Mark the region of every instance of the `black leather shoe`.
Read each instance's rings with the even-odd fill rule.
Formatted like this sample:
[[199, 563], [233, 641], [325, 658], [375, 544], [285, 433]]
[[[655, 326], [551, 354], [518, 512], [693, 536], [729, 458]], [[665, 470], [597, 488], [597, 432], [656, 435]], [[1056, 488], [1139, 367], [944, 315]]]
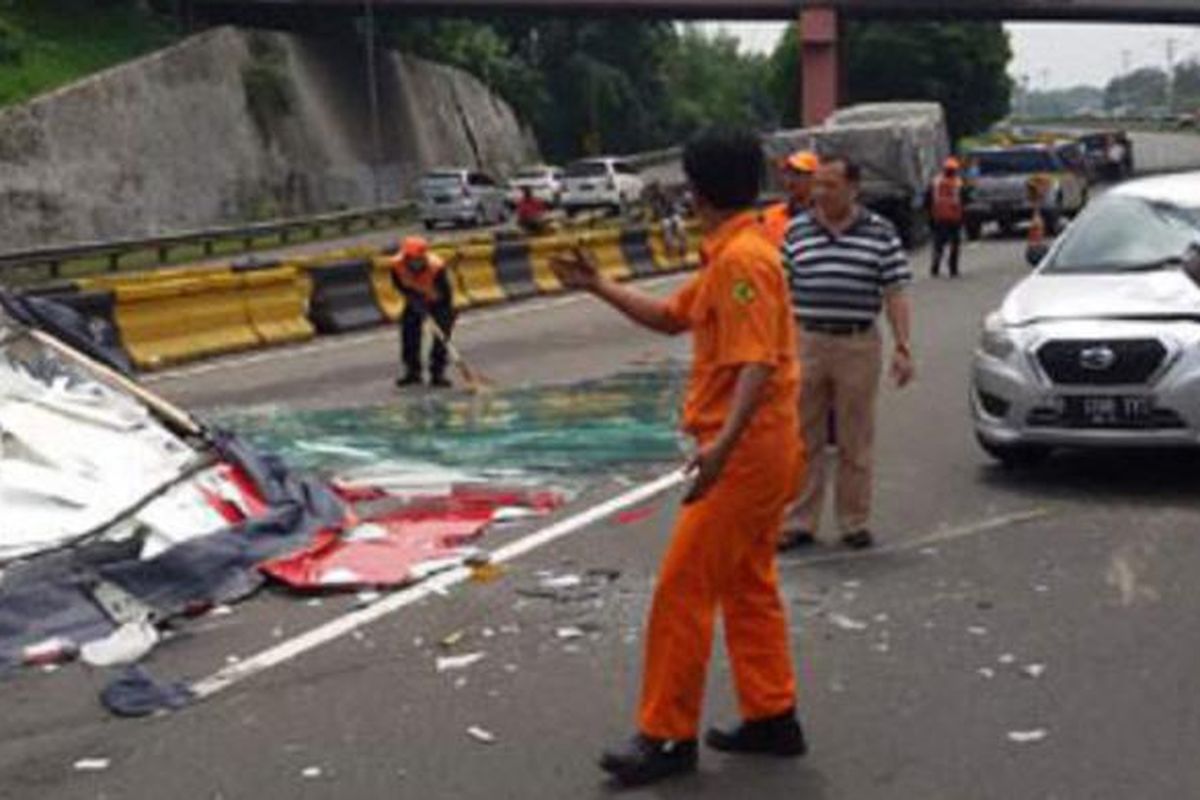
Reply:
[[807, 753], [807, 746], [803, 731], [794, 711], [790, 710], [775, 717], [744, 722], [733, 730], [708, 729], [705, 739], [706, 744], [713, 749], [726, 753], [771, 755], [782, 757], [801, 757]]
[[648, 784], [670, 777], [696, 771], [698, 759], [698, 748], [695, 740], [683, 740], [679, 741], [658, 739], [637, 734], [622, 746], [604, 752], [598, 765], [623, 786], [636, 786]]
[[394, 381], [397, 387], [408, 387], [422, 384], [422, 380], [419, 374], [408, 373]]
[[841, 539], [843, 545], [853, 550], [863, 550], [871, 548], [874, 544], [874, 540], [870, 531], [865, 529], [843, 535]]
[[432, 377], [430, 384], [432, 387], [439, 388], [452, 388], [453, 384], [445, 375], [437, 375]]
[[792, 531], [785, 531], [777, 547], [778, 552], [786, 552], [814, 545], [816, 540], [813, 534], [806, 530], [794, 530]]

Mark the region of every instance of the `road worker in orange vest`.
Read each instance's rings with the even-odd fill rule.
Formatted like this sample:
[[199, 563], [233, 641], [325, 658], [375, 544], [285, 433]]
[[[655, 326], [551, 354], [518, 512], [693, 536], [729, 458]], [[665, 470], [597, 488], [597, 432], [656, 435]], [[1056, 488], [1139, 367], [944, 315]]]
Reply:
[[1044, 209], [1046, 197], [1051, 187], [1051, 179], [1046, 175], [1041, 174], [1030, 177], [1026, 183], [1027, 196], [1032, 209], [1031, 219], [1027, 237], [1027, 246], [1038, 246], [1044, 244], [1050, 231], [1050, 224]]
[[448, 262], [431, 252], [428, 241], [418, 235], [404, 238], [398, 253], [392, 260], [392, 282], [405, 299], [405, 307], [400, 319], [402, 360], [405, 372], [395, 382], [400, 387], [419, 385], [423, 383], [422, 348], [424, 328], [427, 316], [442, 335], [434, 336], [430, 359], [430, 383], [433, 387], [446, 388], [452, 385], [446, 374], [447, 360], [447, 344], [452, 334], [456, 317], [449, 271], [460, 261], [461, 255], [457, 254]]
[[784, 186], [788, 196], [786, 200], [767, 207], [762, 214], [764, 231], [768, 239], [778, 247], [782, 247], [790, 223], [797, 214], [808, 209], [811, 203], [813, 177], [819, 165], [819, 157], [811, 151], [797, 151], [780, 161], [780, 169]]
[[933, 239], [931, 276], [938, 277], [945, 252], [949, 249], [949, 277], [954, 278], [959, 276], [960, 255], [966, 204], [966, 187], [961, 175], [961, 165], [957, 158], [951, 157], [945, 161], [942, 171], [933, 181], [927, 194], [926, 203], [929, 212]]

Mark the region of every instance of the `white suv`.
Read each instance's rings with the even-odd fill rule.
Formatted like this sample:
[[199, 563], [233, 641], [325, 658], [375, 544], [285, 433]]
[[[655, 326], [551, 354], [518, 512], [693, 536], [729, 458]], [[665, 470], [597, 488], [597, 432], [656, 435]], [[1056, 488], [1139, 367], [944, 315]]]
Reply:
[[551, 166], [532, 166], [521, 169], [509, 182], [509, 201], [513, 206], [520, 200], [525, 189], [531, 190], [534, 196], [553, 206], [560, 204], [563, 188], [563, 172], [560, 168]]
[[482, 173], [460, 169], [432, 171], [424, 175], [419, 184], [419, 196], [420, 214], [425, 227], [431, 230], [439, 223], [484, 225], [504, 222], [507, 216], [505, 190], [490, 177]]
[[562, 207], [569, 213], [587, 209], [608, 208], [619, 214], [623, 213], [628, 207], [641, 201], [644, 190], [644, 184], [636, 169], [628, 162], [620, 158], [600, 157], [581, 160], [569, 165], [564, 172], [563, 180]]

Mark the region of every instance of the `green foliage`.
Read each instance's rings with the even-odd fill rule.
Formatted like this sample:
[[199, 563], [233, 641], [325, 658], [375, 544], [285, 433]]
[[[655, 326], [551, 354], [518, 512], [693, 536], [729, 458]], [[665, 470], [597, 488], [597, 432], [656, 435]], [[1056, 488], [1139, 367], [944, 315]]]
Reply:
[[462, 20], [402, 20], [391, 23], [388, 32], [392, 45], [424, 57], [453, 64], [474, 74], [511, 104], [521, 118], [532, 126], [546, 157], [561, 162], [585, 153], [642, 151], [672, 145], [706, 123], [732, 120], [752, 125], [769, 125], [776, 116], [766, 77], [769, 63], [763, 58], [739, 54], [734, 40], [726, 36], [706, 37], [695, 27], [678, 28], [670, 23], [628, 19], [607, 20], [557, 19], [514, 16], [487, 23]]
[[175, 36], [166, 23], [142, 9], [135, 0], [0, 0], [0, 106], [20, 102], [105, 68], [144, 54], [172, 42]]
[[1146, 67], [1116, 78], [1109, 82], [1105, 90], [1105, 109], [1116, 109], [1124, 107], [1140, 110], [1166, 106], [1167, 99], [1168, 75], [1161, 69]]
[[1079, 86], [1063, 89], [1030, 92], [1026, 95], [1018, 90], [1013, 101], [1014, 113], [1024, 118], [1039, 119], [1059, 119], [1077, 116], [1086, 112], [1094, 112], [1104, 108], [1104, 93], [1102, 89], [1090, 86]]
[[946, 110], [949, 130], [953, 139], [985, 129], [1008, 113], [1012, 86], [1006, 70], [1012, 54], [1007, 34], [999, 23], [898, 23], [877, 22], [852, 22], [847, 29], [847, 77], [850, 102], [902, 100], [932, 100], [940, 102]]

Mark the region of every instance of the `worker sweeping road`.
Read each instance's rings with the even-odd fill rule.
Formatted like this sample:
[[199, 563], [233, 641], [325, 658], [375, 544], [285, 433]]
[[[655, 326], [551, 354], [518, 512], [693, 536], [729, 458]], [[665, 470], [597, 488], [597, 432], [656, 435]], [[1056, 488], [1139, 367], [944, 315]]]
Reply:
[[809, 208], [811, 204], [813, 177], [819, 165], [819, 158], [815, 153], [808, 151], [796, 151], [781, 161], [779, 167], [784, 188], [787, 194], [787, 199], [765, 209], [762, 214], [764, 230], [769, 240], [781, 249], [789, 227], [795, 217]]
[[731, 730], [709, 730], [705, 743], [722, 752], [801, 756], [807, 748], [795, 710], [795, 686], [785, 608], [778, 588], [775, 551], [783, 514], [802, 466], [797, 407], [799, 376], [793, 318], [779, 251], [765, 236], [755, 207], [765, 166], [760, 142], [749, 132], [707, 132], [689, 143], [682, 158], [703, 233], [701, 270], [667, 301], [605, 278], [591, 255], [579, 250], [552, 263], [565, 285], [585, 289], [645, 327], [668, 335], [692, 332], [694, 356], [684, 411], [684, 428], [695, 440], [694, 481], [686, 495], [657, 582], [648, 627], [638, 733], [625, 745], [604, 754], [599, 765], [623, 785], [643, 784], [697, 768], [697, 737], [716, 612], [720, 607], [743, 724]]
[[392, 262], [392, 280], [398, 291], [405, 297], [405, 307], [400, 319], [401, 335], [401, 354], [405, 373], [397, 379], [396, 385], [402, 387], [420, 385], [423, 381], [422, 346], [424, 327], [428, 317], [436, 329], [430, 355], [430, 385], [444, 389], [452, 385], [446, 374], [448, 345], [456, 319], [449, 271], [462, 259], [457, 252], [448, 264], [430, 251], [428, 242], [423, 237], [409, 236], [403, 242], [399, 252]]

